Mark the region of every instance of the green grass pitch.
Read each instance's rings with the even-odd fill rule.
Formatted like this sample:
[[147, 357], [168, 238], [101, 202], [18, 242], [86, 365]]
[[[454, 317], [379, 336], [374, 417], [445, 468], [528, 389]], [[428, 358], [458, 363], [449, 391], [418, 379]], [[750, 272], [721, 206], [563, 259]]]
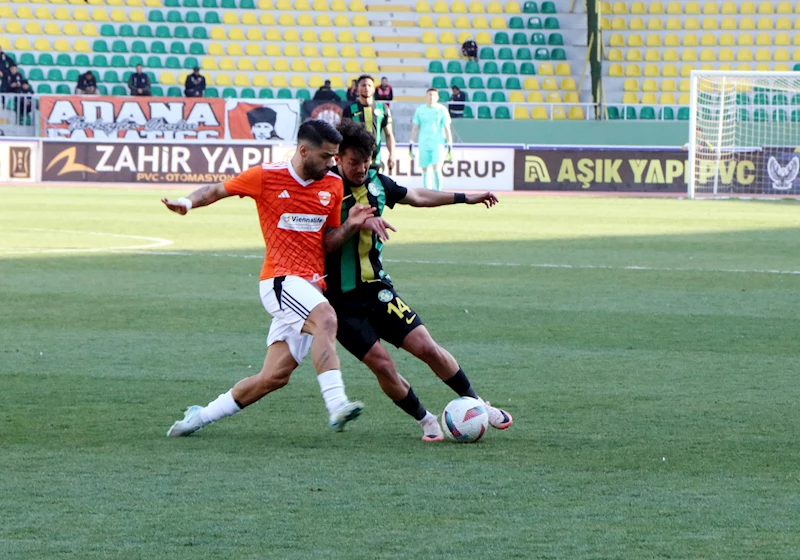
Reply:
[[[311, 365], [304, 362], [287, 387], [240, 414], [186, 439], [168, 440], [164, 432], [189, 404], [204, 404], [261, 366], [269, 320], [258, 299], [257, 282], [263, 251], [252, 201], [230, 199], [182, 217], [167, 212], [157, 200], [168, 191], [10, 188], [0, 190], [0, 559], [456, 559], [481, 557], [535, 559], [795, 559], [800, 549], [800, 228], [800, 206], [791, 202], [502, 196], [499, 207], [402, 208], [386, 213], [397, 229], [384, 254], [400, 295], [422, 316], [435, 338], [456, 356], [480, 394], [512, 412], [516, 424], [507, 432], [490, 431], [478, 445], [422, 444], [418, 426], [384, 397], [368, 369], [342, 353], [348, 395], [366, 402], [365, 415], [343, 433], [331, 433]], [[421, 364], [392, 348], [400, 369], [429, 409], [438, 413], [454, 395]]]

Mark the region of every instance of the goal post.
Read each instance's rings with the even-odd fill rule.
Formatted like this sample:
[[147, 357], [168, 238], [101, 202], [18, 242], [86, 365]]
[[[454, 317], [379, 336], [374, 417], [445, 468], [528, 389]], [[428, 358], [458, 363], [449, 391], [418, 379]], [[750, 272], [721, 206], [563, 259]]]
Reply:
[[687, 165], [688, 194], [689, 198], [710, 197], [795, 196], [800, 194], [800, 72], [691, 71], [688, 160]]

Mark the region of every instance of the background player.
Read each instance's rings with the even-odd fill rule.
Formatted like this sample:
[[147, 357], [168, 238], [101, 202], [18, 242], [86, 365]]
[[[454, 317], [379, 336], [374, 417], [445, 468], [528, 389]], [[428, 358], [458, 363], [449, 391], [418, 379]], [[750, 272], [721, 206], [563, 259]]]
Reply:
[[452, 162], [452, 137], [450, 116], [446, 107], [438, 103], [439, 95], [435, 88], [429, 88], [426, 93], [427, 103], [417, 108], [414, 115], [409, 150], [409, 156], [413, 159], [413, 145], [416, 141], [419, 133], [419, 164], [421, 168], [423, 177], [423, 186], [428, 189], [432, 188], [428, 170], [431, 167], [433, 188], [437, 191], [441, 191], [441, 181], [440, 166], [443, 146], [447, 146], [447, 160]]
[[[424, 441], [442, 441], [443, 435], [436, 417], [425, 409], [407, 381], [399, 374], [393, 361], [380, 341], [382, 339], [404, 349], [427, 364], [439, 377], [459, 395], [478, 398], [466, 375], [451, 354], [434, 341], [416, 312], [397, 294], [389, 277], [383, 269], [381, 258], [383, 242], [389, 237], [383, 233], [363, 230], [357, 236], [350, 239], [338, 250], [327, 254], [326, 269], [328, 284], [326, 295], [336, 311], [338, 320], [338, 340], [351, 353], [367, 365], [376, 376], [382, 389], [399, 407], [418, 421], [422, 427]], [[499, 202], [492, 192], [470, 195], [435, 192], [424, 189], [406, 189], [370, 167], [371, 148], [375, 139], [365, 129], [344, 120], [338, 128], [343, 137], [336, 171], [344, 180], [344, 196], [341, 211], [343, 216], [358, 204], [373, 207], [377, 217], [383, 212], [384, 206], [392, 207], [397, 203], [420, 207], [431, 207], [460, 203], [473, 204], [484, 203], [488, 208]], [[490, 422], [494, 428], [507, 429], [513, 421], [509, 413], [487, 404]]]
[[300, 126], [298, 133], [298, 148], [290, 162], [268, 163], [249, 169], [230, 181], [204, 187], [193, 192], [186, 198], [162, 201], [170, 210], [183, 215], [193, 208], [205, 206], [232, 195], [252, 197], [255, 201], [267, 250], [260, 278], [260, 294], [263, 305], [273, 318], [267, 340], [268, 351], [261, 372], [238, 382], [234, 387], [204, 407], [194, 405], [187, 410], [184, 418], [174, 423], [166, 435], [173, 437], [188, 435], [217, 420], [234, 414], [287, 384], [291, 374], [310, 349], [320, 388], [330, 416], [330, 426], [339, 431], [360, 414], [363, 406], [360, 402], [350, 402], [345, 394], [335, 342], [337, 324], [334, 310], [322, 294], [325, 252], [336, 249], [361, 227], [373, 227], [378, 233], [385, 232], [372, 217], [373, 208], [355, 205], [341, 225], [342, 180], [330, 172], [342, 136], [329, 124], [323, 121], [307, 121]]
[[379, 169], [381, 158], [381, 146], [385, 135], [388, 154], [387, 168], [390, 173], [394, 170], [394, 159], [395, 139], [392, 126], [392, 119], [389, 106], [383, 103], [374, 101], [375, 86], [373, 76], [363, 75], [358, 78], [358, 100], [344, 109], [342, 119], [349, 119], [360, 124], [373, 134], [376, 140], [372, 158], [372, 164]]

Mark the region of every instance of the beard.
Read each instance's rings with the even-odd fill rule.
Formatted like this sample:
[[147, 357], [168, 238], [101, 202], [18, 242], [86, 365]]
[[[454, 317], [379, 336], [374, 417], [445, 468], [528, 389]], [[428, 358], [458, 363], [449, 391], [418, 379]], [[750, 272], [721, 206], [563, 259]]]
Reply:
[[326, 176], [329, 169], [327, 166], [320, 169], [312, 167], [306, 163], [303, 167], [304, 175], [316, 181], [322, 180]]

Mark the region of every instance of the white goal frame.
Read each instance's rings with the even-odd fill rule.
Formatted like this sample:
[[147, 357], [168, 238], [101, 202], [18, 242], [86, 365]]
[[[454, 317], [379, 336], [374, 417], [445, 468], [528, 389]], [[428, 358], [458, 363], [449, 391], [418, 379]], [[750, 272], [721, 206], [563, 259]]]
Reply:
[[[795, 193], [759, 193], [731, 192], [731, 187], [720, 185], [720, 170], [725, 162], [735, 160], [737, 153], [747, 152], [756, 153], [789, 147], [764, 142], [750, 141], [751, 146], [735, 145], [739, 106], [735, 102], [737, 89], [731, 91], [734, 102], [730, 105], [731, 90], [725, 91], [726, 86], [736, 88], [741, 81], [737, 83], [736, 78], [749, 78], [755, 80], [790, 79], [794, 81], [793, 89], [784, 91], [789, 96], [800, 93], [800, 72], [729, 71], [719, 70], [711, 71], [693, 70], [690, 75], [690, 109], [688, 155], [686, 179], [688, 198], [709, 197], [727, 198], [738, 197], [759, 197], [770, 198], [778, 196], [797, 197]], [[719, 103], [711, 106], [718, 114], [716, 128], [705, 126], [706, 135], [710, 134], [707, 140], [711, 149], [701, 154], [701, 159], [712, 161], [716, 167], [711, 188], [707, 185], [698, 193], [698, 140], [697, 136], [700, 92], [700, 80], [705, 77], [716, 79], [721, 86], [722, 94], [719, 95]], [[773, 121], [771, 116], [762, 126], [775, 122], [781, 126], [800, 128], [800, 122], [791, 122], [790, 118], [784, 121]], [[762, 168], [754, 171], [756, 175], [763, 178], [766, 172], [766, 162], [760, 162]], [[771, 110], [773, 106], [767, 104], [764, 108]], [[800, 140], [796, 146], [800, 151]], [[729, 83], [725, 78], [732, 78]]]

